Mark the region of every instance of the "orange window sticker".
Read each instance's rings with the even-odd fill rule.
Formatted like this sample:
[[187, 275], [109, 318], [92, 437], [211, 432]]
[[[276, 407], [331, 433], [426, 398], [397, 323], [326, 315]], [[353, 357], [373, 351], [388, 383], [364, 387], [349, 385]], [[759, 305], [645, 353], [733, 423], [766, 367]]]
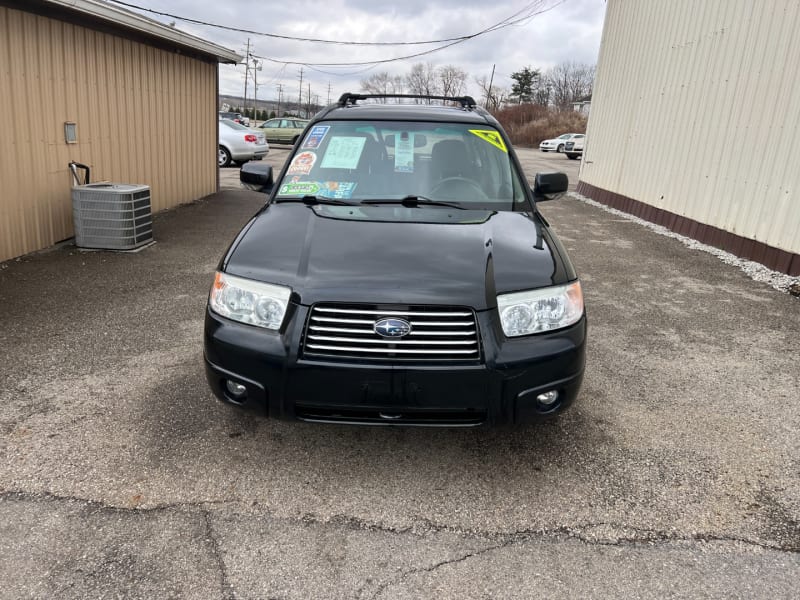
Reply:
[[308, 151], [304, 151], [295, 156], [287, 171], [287, 174], [299, 175], [309, 174], [317, 158], [315, 153]]
[[495, 130], [482, 130], [472, 129], [474, 130], [469, 130], [469, 132], [488, 142], [502, 151], [507, 153], [508, 150], [501, 135]]

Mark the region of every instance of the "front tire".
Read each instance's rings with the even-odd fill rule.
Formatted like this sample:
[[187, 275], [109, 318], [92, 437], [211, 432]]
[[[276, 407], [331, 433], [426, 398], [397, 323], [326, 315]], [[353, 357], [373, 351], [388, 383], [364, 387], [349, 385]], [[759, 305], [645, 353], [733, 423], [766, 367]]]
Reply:
[[560, 144], [557, 148], [557, 152], [559, 153], [563, 153], [564, 151], [564, 144]]
[[574, 154], [569, 154], [568, 152], [567, 157], [568, 159], [575, 160], [577, 159], [578, 155]]
[[218, 155], [218, 167], [223, 168], [228, 167], [232, 161], [230, 152], [223, 146], [219, 146]]

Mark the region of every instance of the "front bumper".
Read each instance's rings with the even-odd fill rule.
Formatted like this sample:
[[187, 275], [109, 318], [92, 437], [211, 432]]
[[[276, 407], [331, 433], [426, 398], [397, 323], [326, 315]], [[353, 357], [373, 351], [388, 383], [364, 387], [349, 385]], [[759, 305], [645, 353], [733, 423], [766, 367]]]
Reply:
[[[300, 356], [300, 347], [309, 307], [293, 305], [288, 312], [286, 328], [279, 334], [225, 319], [206, 309], [204, 350], [207, 379], [214, 394], [222, 401], [273, 418], [311, 421], [384, 425], [461, 426], [520, 424], [543, 419], [561, 412], [573, 402], [580, 388], [585, 364], [586, 323], [585, 316], [576, 325], [560, 331], [512, 339], [505, 338], [499, 330], [496, 311], [477, 312], [484, 359], [479, 363], [442, 365], [360, 362], [327, 362]], [[559, 391], [558, 400], [549, 407], [536, 400], [537, 395], [550, 390]], [[245, 386], [246, 394], [237, 398], [225, 387], [228, 380]]]

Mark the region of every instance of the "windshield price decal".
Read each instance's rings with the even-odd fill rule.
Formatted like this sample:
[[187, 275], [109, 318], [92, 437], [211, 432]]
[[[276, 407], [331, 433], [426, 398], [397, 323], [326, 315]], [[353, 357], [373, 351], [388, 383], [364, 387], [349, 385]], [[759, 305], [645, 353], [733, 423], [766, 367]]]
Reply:
[[319, 125], [315, 125], [311, 130], [304, 143], [303, 148], [309, 148], [314, 149], [318, 148], [331, 126]]
[[323, 157], [320, 168], [356, 169], [366, 142], [366, 137], [332, 136], [328, 143], [327, 149]]
[[300, 175], [305, 174], [309, 174], [316, 161], [317, 157], [315, 153], [308, 151], [304, 151], [295, 156], [287, 171], [288, 174], [296, 174]]
[[508, 152], [507, 148], [500, 134], [495, 130], [479, 130], [471, 129], [469, 132], [486, 141], [504, 152]]
[[395, 135], [395, 160], [394, 168], [395, 172], [405, 172], [412, 173], [414, 170], [414, 133], [402, 132], [399, 136]]
[[278, 195], [285, 196], [316, 196], [324, 198], [345, 199], [351, 198], [356, 186], [356, 182], [343, 182], [329, 181], [327, 182], [293, 182], [282, 185], [279, 190]]

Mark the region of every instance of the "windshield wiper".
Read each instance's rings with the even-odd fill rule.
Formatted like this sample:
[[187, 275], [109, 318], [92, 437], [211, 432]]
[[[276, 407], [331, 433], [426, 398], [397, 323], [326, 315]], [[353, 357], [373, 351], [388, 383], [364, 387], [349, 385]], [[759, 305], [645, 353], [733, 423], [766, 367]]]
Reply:
[[360, 204], [399, 204], [408, 207], [417, 207], [425, 205], [436, 206], [440, 206], [464, 210], [468, 209], [458, 204], [430, 199], [423, 196], [409, 195], [401, 199], [376, 199], [362, 200]]
[[319, 204], [356, 206], [357, 203], [350, 202], [343, 200], [334, 198], [320, 197], [313, 195], [306, 195], [300, 198], [296, 197], [278, 198], [274, 201], [278, 203], [285, 202], [302, 202], [307, 205], [315, 205]]

